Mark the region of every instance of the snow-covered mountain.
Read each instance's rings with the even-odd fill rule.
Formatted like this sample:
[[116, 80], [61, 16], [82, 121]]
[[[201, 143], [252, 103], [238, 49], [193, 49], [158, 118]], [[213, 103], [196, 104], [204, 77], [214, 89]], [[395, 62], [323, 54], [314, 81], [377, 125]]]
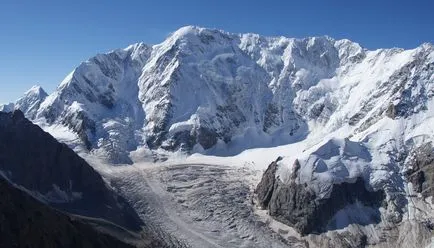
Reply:
[[[337, 229], [356, 223], [365, 225], [387, 223], [375, 231], [382, 232], [391, 226], [399, 226], [398, 235], [403, 235], [415, 225], [395, 225], [404, 220], [419, 225], [415, 230], [423, 230], [427, 236], [434, 220], [432, 208], [433, 163], [434, 117], [434, 46], [428, 42], [412, 50], [393, 48], [370, 51], [349, 40], [336, 40], [329, 37], [315, 37], [300, 39], [281, 37], [265, 37], [254, 34], [233, 34], [218, 30], [187, 26], [176, 31], [160, 44], [151, 46], [141, 43], [95, 56], [82, 63], [68, 75], [52, 95], [33, 98], [26, 93], [26, 104], [18, 103], [3, 107], [4, 112], [18, 107], [31, 119], [55, 135], [68, 129], [90, 151], [115, 163], [132, 163], [136, 159], [152, 154], [169, 154], [174, 151], [226, 156], [207, 159], [232, 162], [245, 158], [264, 167], [279, 156], [283, 156], [270, 165], [257, 189], [260, 205], [268, 210], [271, 216], [303, 233], [318, 232]], [[372, 229], [359, 231], [372, 243], [382, 242], [382, 237], [368, 234]], [[387, 242], [419, 242], [415, 233], [401, 240], [388, 237]], [[242, 152], [255, 147], [269, 147], [270, 149]]]
[[21, 110], [27, 118], [34, 119], [39, 108], [41, 103], [43, 102], [48, 95], [40, 86], [32, 86], [29, 90], [25, 92], [23, 96], [14, 103], [4, 104], [6, 105], [0, 105], [0, 111], [7, 112], [11, 112], [15, 109]]
[[140, 43], [104, 54], [100, 54], [82, 63], [64, 79], [60, 86], [35, 109], [40, 103], [32, 105], [28, 114], [28, 105], [15, 104], [32, 119], [64, 125], [77, 134], [88, 149], [101, 153], [113, 162], [131, 162], [128, 153], [140, 147], [173, 151], [177, 150], [214, 154], [235, 154], [252, 147], [272, 146], [296, 142], [319, 130], [326, 134], [346, 124], [357, 134], [386, 116], [399, 118], [425, 111], [428, 99], [432, 97], [433, 45], [425, 44], [413, 50], [387, 49], [369, 51], [348, 40], [335, 40], [329, 37], [317, 37], [302, 39], [279, 37], [264, 37], [254, 34], [232, 34], [217, 30], [188, 26], [176, 31], [160, 44], [151, 46]]

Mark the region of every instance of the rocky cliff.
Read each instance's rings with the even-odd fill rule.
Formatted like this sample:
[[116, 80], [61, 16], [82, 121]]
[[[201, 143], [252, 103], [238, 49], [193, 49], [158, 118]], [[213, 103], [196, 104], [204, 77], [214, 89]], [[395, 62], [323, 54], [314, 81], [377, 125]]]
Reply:
[[114, 193], [95, 170], [65, 144], [60, 143], [54, 138], [39, 127], [26, 119], [20, 109], [10, 113], [0, 113], [0, 170], [3, 175], [39, 199], [57, 208], [76, 214], [106, 219], [122, 226], [136, 230], [140, 230], [142, 223], [134, 211], [123, 198]]
[[16, 188], [1, 176], [0, 179], [0, 195], [2, 200], [0, 202], [0, 220], [1, 224], [0, 233], [0, 247], [84, 247], [88, 248], [95, 247], [134, 247], [134, 246], [124, 243], [106, 234], [97, 231], [93, 227], [76, 217], [69, 216], [45, 205], [26, 193]]
[[[269, 165], [255, 191], [260, 206], [269, 210], [269, 214], [281, 222], [293, 227], [300, 233], [304, 235], [312, 233], [320, 233], [344, 227], [343, 225], [356, 224], [366, 225], [381, 222], [381, 217], [378, 209], [383, 205], [387, 205], [385, 198], [385, 194], [383, 190], [373, 191], [366, 189], [364, 179], [359, 177], [353, 182], [346, 182], [330, 185], [330, 195], [326, 198], [320, 199], [317, 194], [307, 183], [303, 184], [298, 184], [297, 175], [294, 175], [288, 182], [284, 183], [277, 177], [276, 173], [279, 159]], [[355, 214], [361, 214], [366, 216], [355, 218], [346, 223], [336, 223], [336, 216], [339, 211], [344, 211], [347, 209], [353, 209]], [[366, 208], [364, 212], [356, 212], [358, 207]]]

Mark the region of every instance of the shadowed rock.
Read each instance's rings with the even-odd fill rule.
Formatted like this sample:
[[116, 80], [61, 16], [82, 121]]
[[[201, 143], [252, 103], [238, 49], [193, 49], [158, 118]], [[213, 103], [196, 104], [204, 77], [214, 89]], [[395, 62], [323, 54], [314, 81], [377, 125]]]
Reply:
[[276, 181], [275, 174], [278, 168], [278, 166], [277, 162], [281, 160], [281, 156], [278, 159], [270, 164], [267, 169], [264, 173], [261, 180], [256, 189], [255, 192], [256, 193], [259, 205], [263, 208], [267, 208], [271, 199], [272, 195], [273, 195], [274, 185]]
[[26, 119], [21, 111], [17, 110], [12, 113], [0, 113], [0, 169], [8, 179], [32, 192], [37, 197], [60, 209], [76, 214], [106, 219], [117, 224], [133, 230], [140, 230], [143, 223], [135, 212], [122, 197], [109, 190], [102, 177], [83, 159], [67, 146], [61, 143], [37, 126]]
[[69, 216], [47, 206], [32, 197], [24, 192], [14, 187], [0, 176], [0, 195], [1, 199], [0, 204], [0, 247], [81, 247], [85, 248], [96, 247], [134, 247], [109, 236], [94, 229], [88, 224], [75, 217]]
[[[360, 204], [367, 207], [370, 211], [366, 212], [367, 217], [362, 221], [355, 219], [353, 221], [358, 224], [363, 224], [378, 223], [381, 219], [378, 209], [383, 203], [385, 198], [385, 194], [383, 190], [372, 192], [366, 189], [362, 178], [358, 178], [353, 182], [347, 182], [331, 185], [332, 189], [329, 197], [324, 199], [319, 199], [313, 190], [306, 184], [297, 184], [294, 176], [288, 183], [283, 183], [280, 179], [276, 178], [277, 164], [278, 160], [269, 165], [256, 189], [257, 198], [260, 206], [269, 210], [270, 216], [283, 223], [293, 227], [302, 234], [317, 233], [323, 232], [330, 228], [337, 228], [330, 223], [338, 212], [353, 204]], [[352, 223], [345, 223], [347, 225]]]
[[405, 171], [405, 175], [408, 181], [412, 183], [414, 191], [421, 194], [425, 198], [432, 196], [434, 196], [434, 188], [433, 190], [434, 182], [434, 157], [433, 148], [431, 143], [426, 143], [420, 147], [415, 150], [411, 156], [406, 166], [409, 168]]

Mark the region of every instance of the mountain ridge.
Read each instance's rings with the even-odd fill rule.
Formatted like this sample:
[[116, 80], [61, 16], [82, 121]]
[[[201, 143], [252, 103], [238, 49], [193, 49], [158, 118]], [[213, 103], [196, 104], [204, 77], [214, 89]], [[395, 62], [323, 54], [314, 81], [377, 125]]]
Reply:
[[[339, 109], [349, 105], [337, 119], [348, 118], [353, 125], [369, 118], [372, 108], [358, 98], [355, 106], [345, 103], [355, 97], [348, 92], [351, 87], [362, 88], [363, 83], [356, 84], [362, 70], [372, 71], [371, 75], [380, 74], [386, 91], [392, 92], [392, 83], [386, 82], [391, 76], [389, 72], [377, 69], [379, 63], [390, 64], [390, 72], [410, 73], [399, 68], [412, 61], [414, 54], [426, 54], [432, 57], [433, 44], [425, 43], [413, 50], [394, 49], [381, 49], [370, 51], [347, 39], [335, 40], [327, 36], [299, 39], [282, 37], [265, 37], [255, 34], [232, 34], [220, 30], [186, 26], [174, 32], [164, 42], [151, 46], [140, 42], [123, 49], [117, 49], [105, 54], [99, 54], [82, 63], [66, 77], [55, 91], [43, 100], [35, 113], [25, 114], [33, 121], [64, 125], [78, 135], [85, 147], [116, 163], [131, 163], [130, 153], [141, 146], [159, 153], [166, 151], [198, 152], [208, 154], [235, 154], [252, 147], [264, 147], [292, 143], [308, 135], [312, 121], [331, 130], [342, 121], [332, 119]], [[360, 107], [359, 112], [347, 118], [348, 110]], [[395, 111], [391, 106], [387, 113], [392, 116]], [[374, 84], [370, 81], [367, 85], [372, 92]], [[341, 100], [332, 94], [345, 94]], [[246, 144], [247, 135], [251, 140], [251, 144]], [[348, 74], [355, 79], [345, 78]]]
[[68, 212], [85, 216], [104, 218], [124, 227], [139, 231], [143, 223], [124, 198], [115, 193], [99, 173], [94, 170], [87, 162], [66, 145], [59, 142], [53, 137], [25, 118], [23, 113], [18, 109], [11, 113], [0, 113], [0, 138], [2, 142], [0, 146], [0, 172], [7, 179], [31, 193], [35, 197], [49, 205]]

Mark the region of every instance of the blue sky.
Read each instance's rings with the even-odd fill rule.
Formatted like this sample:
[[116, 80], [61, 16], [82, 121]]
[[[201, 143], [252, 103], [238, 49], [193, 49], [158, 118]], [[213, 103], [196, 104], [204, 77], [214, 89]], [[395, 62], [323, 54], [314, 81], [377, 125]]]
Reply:
[[34, 84], [40, 84], [50, 93], [75, 66], [93, 55], [141, 41], [152, 44], [161, 42], [168, 34], [185, 25], [195, 25], [223, 29], [227, 31], [239, 33], [250, 32], [266, 35], [282, 35], [290, 37], [300, 37], [326, 35], [336, 38], [347, 38], [360, 43], [364, 47], [371, 49], [386, 47], [414, 48], [424, 42], [434, 42], [434, 0], [339, 0], [297, 0], [293, 1], [285, 0], [250, 1], [244, 0], [221, 0], [217, 1], [197, 0], [173, 1], [164, 0], [154, 1], [79, 1], [31, 1], [1, 0], [0, 5], [0, 103], [13, 101]]

